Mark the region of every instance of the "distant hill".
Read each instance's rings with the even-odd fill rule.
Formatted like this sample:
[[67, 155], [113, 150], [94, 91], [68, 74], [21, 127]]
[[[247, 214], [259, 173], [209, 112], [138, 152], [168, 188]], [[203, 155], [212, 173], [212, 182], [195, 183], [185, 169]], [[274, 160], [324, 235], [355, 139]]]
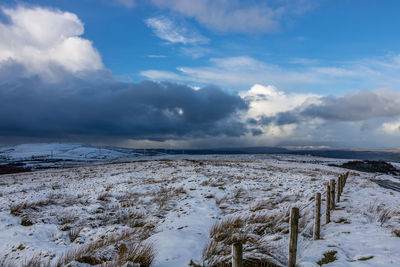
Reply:
[[323, 149], [319, 150], [311, 149], [297, 150], [278, 147], [256, 147], [234, 148], [198, 149], [180, 150], [182, 149], [138, 149], [114, 147], [101, 147], [84, 144], [62, 143], [40, 143], [38, 144], [24, 144], [4, 147], [0, 147], [0, 164], [5, 170], [23, 171], [27, 169], [53, 168], [66, 167], [129, 161], [141, 159], [145, 159], [149, 156], [159, 156], [184, 154], [193, 155], [224, 154], [280, 154], [309, 155], [322, 157], [346, 159], [371, 160], [380, 160], [394, 162], [400, 162], [400, 153], [396, 152], [370, 150], [345, 150]]
[[179, 150], [177, 149], [173, 150], [157, 149], [153, 150], [156, 151], [161, 152], [169, 154], [191, 154], [193, 155], [198, 154], [202, 155], [209, 154], [284, 154], [307, 155], [332, 158], [349, 159], [376, 160], [382, 160], [387, 161], [400, 162], [400, 153], [398, 152], [371, 150], [354, 150], [318, 149], [309, 149], [295, 150], [277, 147], [248, 147], [246, 148], [229, 148], [207, 149], [199, 149]]
[[91, 164], [99, 164], [103, 163], [127, 161], [140, 157], [158, 155], [162, 153], [152, 151], [114, 147], [98, 147], [84, 144], [62, 143], [40, 143], [38, 144], [24, 144], [4, 147], [0, 147], [0, 165], [8, 165], [16, 167], [31, 168], [41, 168], [64, 167], [77, 166]]

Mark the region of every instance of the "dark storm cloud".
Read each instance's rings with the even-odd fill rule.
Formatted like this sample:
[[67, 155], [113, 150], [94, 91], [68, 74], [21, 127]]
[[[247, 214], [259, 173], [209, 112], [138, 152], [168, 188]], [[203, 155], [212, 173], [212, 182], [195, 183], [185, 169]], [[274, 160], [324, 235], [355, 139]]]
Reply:
[[340, 97], [329, 96], [320, 98], [320, 104], [312, 104], [302, 108], [297, 108], [293, 110], [279, 113], [270, 117], [264, 117], [259, 120], [259, 124], [266, 125], [273, 123], [280, 125], [290, 124], [308, 120], [311, 118], [319, 118], [328, 121], [348, 122], [353, 121], [361, 121], [378, 118], [391, 117], [400, 115], [400, 93], [388, 91], [383, 89], [377, 90], [364, 90], [356, 93], [350, 94]]
[[0, 110], [0, 136], [17, 136], [57, 138], [72, 136], [112, 136], [124, 138], [159, 140], [213, 136], [240, 136], [247, 132], [246, 126], [235, 118], [236, 113], [241, 110], [247, 110], [247, 105], [238, 95], [231, 95], [216, 87], [205, 87], [199, 90], [195, 90], [185, 85], [165, 82], [161, 83], [148, 81], [137, 83], [124, 83], [113, 80], [107, 71], [95, 72], [77, 75], [63, 74], [62, 79], [55, 82], [48, 82], [37, 76], [26, 78], [20, 73], [27, 73], [20, 65], [10, 63], [8, 67], [0, 67], [0, 97], [1, 101]]

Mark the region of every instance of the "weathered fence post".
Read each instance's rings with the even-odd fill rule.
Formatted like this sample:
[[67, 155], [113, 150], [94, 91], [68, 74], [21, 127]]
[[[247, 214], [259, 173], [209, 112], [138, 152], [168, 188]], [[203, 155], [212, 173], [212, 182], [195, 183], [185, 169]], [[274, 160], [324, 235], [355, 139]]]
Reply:
[[320, 223], [321, 211], [320, 213], [321, 207], [321, 193], [316, 193], [315, 200], [315, 212], [314, 229], [314, 240], [316, 240], [320, 239]]
[[340, 194], [342, 194], [344, 186], [344, 176], [342, 175], [340, 175]]
[[330, 209], [331, 203], [330, 205], [331, 199], [330, 194], [331, 192], [329, 183], [326, 188], [327, 188], [326, 191], [326, 224], [330, 223]]
[[243, 267], [243, 256], [242, 243], [238, 242], [232, 244], [232, 267]]
[[289, 262], [288, 266], [291, 267], [295, 267], [296, 265], [297, 242], [298, 236], [298, 231], [299, 213], [299, 209], [295, 207], [294, 206], [291, 210], [290, 225], [290, 230], [289, 251]]
[[337, 203], [340, 202], [341, 188], [341, 177], [339, 176], [337, 180], [337, 188], [336, 201]]
[[330, 200], [331, 198], [330, 206], [330, 210], [334, 210], [335, 208], [335, 181], [336, 180], [332, 179], [330, 181]]

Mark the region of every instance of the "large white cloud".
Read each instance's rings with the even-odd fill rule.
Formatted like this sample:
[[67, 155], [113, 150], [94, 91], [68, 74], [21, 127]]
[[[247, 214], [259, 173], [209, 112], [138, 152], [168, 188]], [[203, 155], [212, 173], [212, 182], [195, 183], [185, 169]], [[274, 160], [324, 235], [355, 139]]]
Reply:
[[[267, 144], [274, 145], [286, 139], [291, 136], [295, 135], [298, 127], [298, 123], [295, 123], [280, 125], [273, 123], [264, 124], [259, 122], [265, 118], [272, 117], [282, 112], [294, 110], [298, 108], [307, 106], [312, 104], [319, 103], [320, 95], [311, 94], [289, 93], [280, 90], [274, 86], [270, 85], [266, 86], [259, 84], [255, 84], [250, 89], [239, 94], [249, 106], [249, 108], [243, 115], [243, 120], [248, 122], [253, 133], [260, 132], [254, 136], [248, 136], [247, 139], [254, 139], [250, 142], [257, 142], [257, 145]], [[249, 121], [254, 120], [254, 125]], [[310, 122], [310, 126], [314, 123]]]
[[384, 133], [386, 134], [398, 136], [400, 135], [400, 120], [395, 120], [397, 121], [392, 121], [383, 123], [380, 129], [379, 130]]
[[38, 7], [30, 8], [22, 6], [14, 8], [2, 8], [1, 10], [9, 19], [9, 23], [0, 23], [0, 64], [11, 61], [21, 64], [32, 74], [37, 74], [51, 78], [54, 76], [54, 67], [60, 67], [69, 72], [76, 72], [90, 70], [99, 70], [103, 68], [101, 57], [90, 41], [81, 37], [84, 32], [84, 25], [75, 14], [58, 10], [49, 9]]
[[254, 84], [248, 91], [241, 92], [240, 95], [245, 101], [249, 103], [249, 110], [248, 112], [250, 117], [272, 116], [278, 113], [287, 111], [292, 110], [301, 106], [309, 105], [312, 103], [319, 103], [318, 99], [320, 96], [312, 94], [304, 94], [294, 93], [288, 94], [283, 91], [278, 90], [275, 86], [270, 85], [266, 86], [258, 84]]

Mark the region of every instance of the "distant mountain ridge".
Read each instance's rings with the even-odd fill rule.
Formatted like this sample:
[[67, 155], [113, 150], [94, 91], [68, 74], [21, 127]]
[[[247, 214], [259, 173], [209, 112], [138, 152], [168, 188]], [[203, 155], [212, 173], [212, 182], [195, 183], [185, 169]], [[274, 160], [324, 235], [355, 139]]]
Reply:
[[4, 147], [0, 147], [0, 165], [10, 164], [9, 165], [32, 168], [70, 167], [91, 164], [97, 164], [115, 162], [128, 161], [139, 157], [162, 154], [158, 152], [152, 152], [141, 149], [141, 150], [136, 149], [113, 147], [98, 147], [85, 144], [67, 143], [41, 143], [37, 144], [24, 144]]
[[279, 147], [248, 147], [244, 148], [229, 148], [207, 149], [190, 149], [186, 150], [172, 149], [155, 149], [153, 150], [170, 154], [189, 154], [193, 155], [197, 154], [201, 155], [206, 154], [282, 154], [305, 155], [333, 158], [346, 159], [375, 160], [379, 160], [400, 162], [400, 154], [399, 152], [372, 150], [331, 149], [290, 149]]
[[104, 147], [75, 143], [40, 143], [38, 144], [24, 144], [4, 147], [0, 147], [0, 165], [7, 165], [25, 168], [49, 168], [68, 167], [95, 164], [100, 164], [129, 161], [141, 159], [145, 159], [150, 156], [159, 156], [184, 154], [191, 155], [226, 154], [279, 154], [308, 155], [321, 157], [345, 159], [372, 160], [380, 160], [394, 162], [400, 162], [400, 153], [396, 152], [371, 150], [351, 150], [329, 149], [291, 149], [279, 147], [255, 147], [233, 148], [197, 149], [137, 149], [108, 146]]

